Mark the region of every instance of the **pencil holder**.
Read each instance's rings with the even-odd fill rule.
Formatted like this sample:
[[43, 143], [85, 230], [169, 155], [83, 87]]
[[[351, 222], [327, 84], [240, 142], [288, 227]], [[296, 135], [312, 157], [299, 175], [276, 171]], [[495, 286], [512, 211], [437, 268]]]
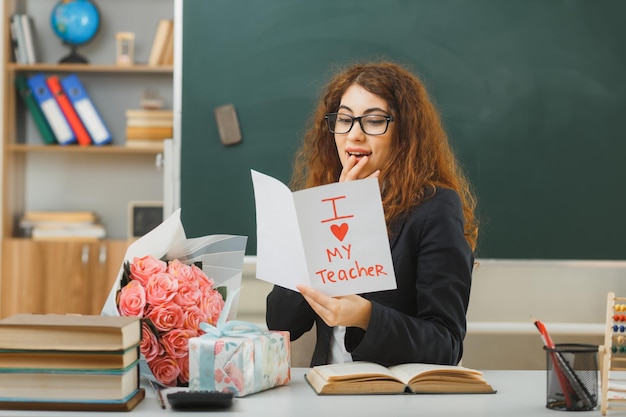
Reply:
[[547, 364], [547, 400], [546, 407], [550, 409], [572, 411], [588, 411], [596, 408], [598, 396], [598, 346], [583, 344], [556, 344], [554, 348], [545, 347]]

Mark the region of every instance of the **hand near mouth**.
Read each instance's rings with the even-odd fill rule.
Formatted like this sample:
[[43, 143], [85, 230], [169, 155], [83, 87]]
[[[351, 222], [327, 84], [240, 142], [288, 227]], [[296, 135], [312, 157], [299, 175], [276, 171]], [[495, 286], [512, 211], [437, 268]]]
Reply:
[[367, 176], [363, 176], [363, 172], [366, 165], [369, 159], [367, 155], [358, 158], [354, 155], [350, 155], [340, 175], [339, 182], [348, 181], [364, 178], [378, 177], [380, 170], [377, 170]]

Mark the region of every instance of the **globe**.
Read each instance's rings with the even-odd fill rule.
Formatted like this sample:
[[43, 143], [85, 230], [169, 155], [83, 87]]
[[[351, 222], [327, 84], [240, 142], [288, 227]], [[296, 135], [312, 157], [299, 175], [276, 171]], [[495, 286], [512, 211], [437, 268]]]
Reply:
[[71, 50], [70, 54], [60, 60], [59, 63], [87, 63], [87, 60], [76, 52], [77, 46], [83, 45], [91, 41], [97, 33], [100, 25], [100, 15], [96, 5], [89, 0], [61, 0], [53, 8], [50, 21], [54, 33], [61, 39], [63, 43], [70, 46]]

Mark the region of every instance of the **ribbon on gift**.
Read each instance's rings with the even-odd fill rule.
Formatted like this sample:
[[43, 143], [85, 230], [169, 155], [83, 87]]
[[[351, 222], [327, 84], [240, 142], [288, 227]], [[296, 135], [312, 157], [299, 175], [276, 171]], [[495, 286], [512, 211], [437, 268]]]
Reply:
[[200, 323], [200, 328], [206, 333], [199, 338], [208, 339], [217, 339], [221, 337], [245, 337], [255, 335], [269, 334], [269, 332], [252, 323], [236, 320], [226, 321], [231, 309], [232, 303], [240, 289], [239, 287], [232, 294], [228, 296], [215, 326], [205, 322]]
[[[270, 335], [270, 332], [252, 323], [236, 320], [226, 321], [231, 308], [232, 302], [239, 290], [239, 288], [228, 296], [224, 306], [215, 326], [208, 323], [201, 323], [200, 328], [206, 333], [198, 338], [202, 340], [214, 341], [210, 347], [207, 358], [199, 361], [200, 375], [215, 375], [215, 353], [214, 346], [216, 341], [220, 338], [225, 337], [246, 338], [259, 335]], [[262, 378], [260, 367], [254, 366], [254, 375], [256, 382]], [[213, 386], [208, 388], [213, 390], [216, 388], [214, 379]], [[255, 353], [258, 352], [255, 345]]]

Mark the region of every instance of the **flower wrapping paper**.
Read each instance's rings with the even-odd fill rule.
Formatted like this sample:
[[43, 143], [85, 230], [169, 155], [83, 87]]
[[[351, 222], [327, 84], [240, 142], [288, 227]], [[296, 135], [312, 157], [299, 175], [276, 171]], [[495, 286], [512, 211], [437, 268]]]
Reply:
[[[198, 328], [205, 323], [197, 309], [187, 303], [192, 298], [186, 297], [197, 293], [195, 285], [209, 291], [204, 284], [210, 284], [212, 294], [220, 297], [201, 297], [195, 298], [206, 314], [206, 324], [212, 324], [218, 314], [222, 318], [221, 307], [224, 301], [220, 294], [214, 294], [219, 286], [225, 289], [229, 306], [221, 321], [236, 319], [238, 297], [237, 293], [240, 288], [247, 236], [211, 235], [194, 238], [187, 238], [181, 219], [181, 209], [177, 209], [157, 227], [128, 246], [122, 265], [100, 314], [116, 316], [121, 314], [142, 316], [142, 338], [140, 367], [143, 375], [166, 386], [183, 385], [188, 384], [188, 339], [203, 334]], [[153, 307], [159, 303], [148, 302], [147, 294], [144, 310], [139, 308], [143, 297], [136, 281], [141, 275], [150, 282], [146, 282], [142, 292], [147, 293], [149, 287], [153, 288], [156, 298], [165, 301], [158, 315]], [[185, 272], [189, 266], [193, 272], [197, 265], [201, 265], [201, 270], [195, 270], [190, 280], [182, 279], [189, 274]], [[171, 324], [168, 329], [155, 327], [157, 321]], [[170, 266], [179, 272], [171, 275]], [[133, 265], [141, 272], [135, 276]], [[163, 273], [170, 275], [168, 280], [163, 277]], [[206, 303], [201, 302], [201, 298], [206, 299]]]
[[261, 334], [252, 334], [248, 336], [223, 336], [216, 339], [207, 335], [189, 339], [189, 390], [204, 390], [226, 392], [233, 392], [236, 397], [241, 397], [278, 386], [287, 384], [290, 380], [290, 343], [289, 332], [279, 331], [265, 331]]

